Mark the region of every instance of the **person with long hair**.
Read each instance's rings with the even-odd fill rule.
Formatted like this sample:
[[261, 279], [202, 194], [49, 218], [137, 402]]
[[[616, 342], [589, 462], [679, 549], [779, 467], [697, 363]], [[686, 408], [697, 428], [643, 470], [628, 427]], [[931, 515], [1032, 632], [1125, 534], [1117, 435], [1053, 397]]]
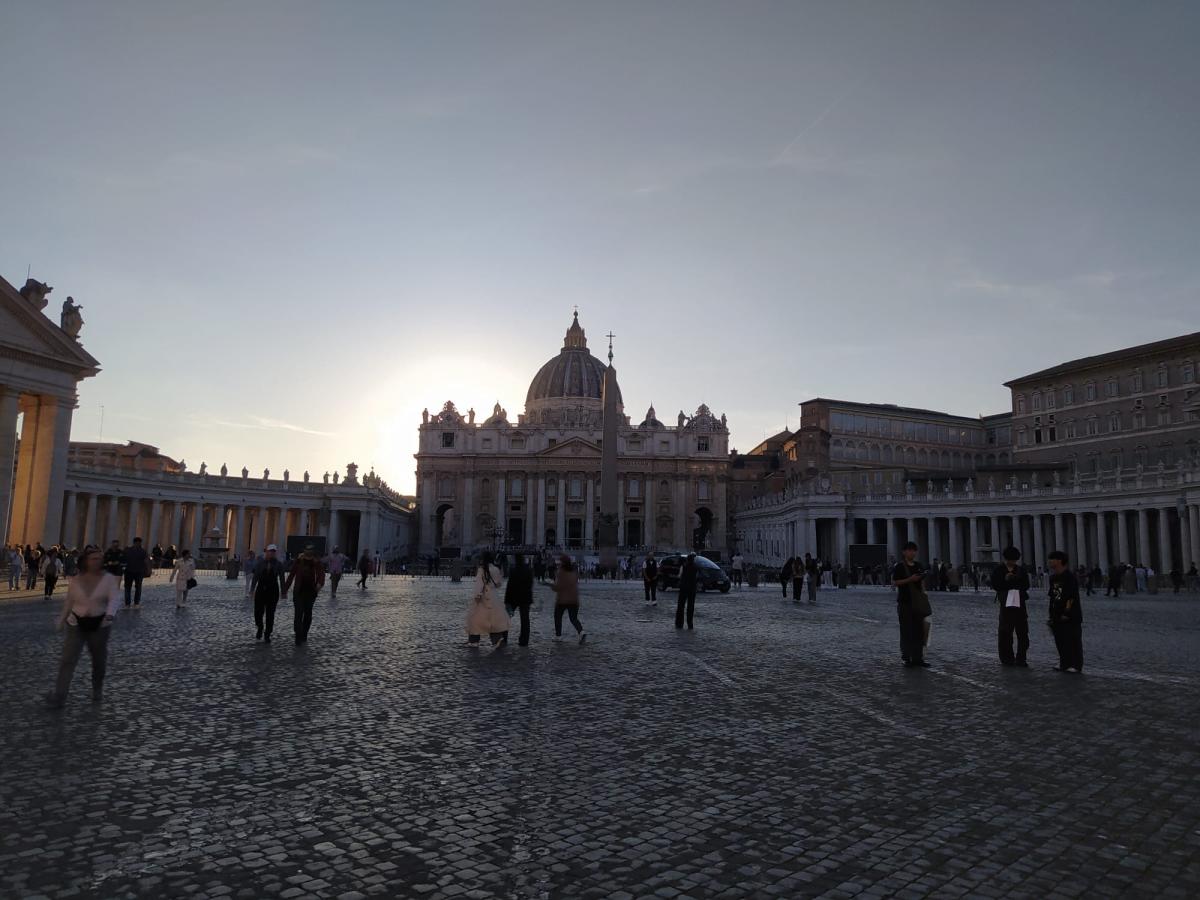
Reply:
[[479, 647], [481, 634], [488, 633], [493, 647], [507, 642], [507, 634], [509, 627], [509, 618], [498, 597], [501, 580], [501, 569], [494, 564], [494, 555], [490, 552], [485, 552], [477, 569], [472, 597], [469, 602], [466, 623], [469, 645]]
[[561, 558], [552, 588], [556, 596], [554, 611], [555, 641], [562, 641], [562, 620], [565, 613], [577, 631], [580, 645], [584, 643], [587, 636], [580, 621], [578, 613], [580, 602], [578, 583], [579, 572], [573, 561], [568, 555], [564, 554]]
[[111, 626], [121, 601], [120, 585], [117, 579], [103, 568], [102, 555], [97, 548], [89, 548], [81, 558], [79, 575], [70, 579], [61, 613], [56, 622], [56, 629], [66, 631], [56, 684], [46, 701], [51, 707], [60, 708], [65, 704], [73, 674], [85, 644], [92, 659], [92, 698], [94, 702], [101, 702], [107, 659], [107, 649]]
[[189, 549], [183, 549], [179, 557], [176, 561], [170, 578], [175, 584], [176, 608], [181, 609], [185, 607], [188, 593], [194, 585], [194, 579], [196, 568]]

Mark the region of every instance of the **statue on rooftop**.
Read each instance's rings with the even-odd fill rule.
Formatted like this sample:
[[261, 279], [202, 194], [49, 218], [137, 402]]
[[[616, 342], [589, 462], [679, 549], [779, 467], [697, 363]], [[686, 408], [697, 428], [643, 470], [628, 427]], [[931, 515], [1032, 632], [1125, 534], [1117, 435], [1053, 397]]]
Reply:
[[84, 323], [80, 311], [83, 306], [75, 304], [72, 297], [67, 297], [62, 306], [60, 318], [60, 327], [68, 336], [77, 341], [79, 334]]

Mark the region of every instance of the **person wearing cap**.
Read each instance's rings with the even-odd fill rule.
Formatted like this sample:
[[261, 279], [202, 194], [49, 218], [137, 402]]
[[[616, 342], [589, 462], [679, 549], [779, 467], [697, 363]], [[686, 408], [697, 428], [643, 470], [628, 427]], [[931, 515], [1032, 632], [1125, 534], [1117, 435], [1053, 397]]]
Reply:
[[325, 581], [325, 572], [320, 560], [316, 557], [314, 544], [307, 544], [300, 555], [294, 560], [282, 590], [282, 595], [285, 600], [289, 592], [294, 587], [293, 603], [295, 609], [294, 620], [295, 644], [300, 645], [306, 642], [312, 622], [312, 611], [318, 594]]
[[[1029, 573], [1020, 563], [1021, 553], [1017, 548], [1010, 546], [1003, 551], [1003, 563], [994, 569], [991, 580], [999, 607], [999, 626], [998, 641], [1000, 662], [1006, 666], [1029, 667], [1026, 659], [1029, 642], [1027, 604], [1030, 587]], [[1017, 643], [1015, 656], [1013, 648], [1014, 631]]]
[[277, 545], [270, 544], [255, 568], [252, 586], [254, 597], [254, 617], [257, 630], [256, 640], [263, 640], [270, 644], [273, 627], [276, 607], [285, 582], [286, 574], [282, 563], [277, 557]]

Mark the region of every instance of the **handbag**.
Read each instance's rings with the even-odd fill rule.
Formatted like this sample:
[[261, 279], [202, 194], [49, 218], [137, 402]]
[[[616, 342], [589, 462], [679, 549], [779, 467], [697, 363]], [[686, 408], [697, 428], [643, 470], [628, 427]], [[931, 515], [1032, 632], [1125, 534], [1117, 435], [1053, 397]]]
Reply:
[[187, 579], [186, 584], [186, 589], [190, 590], [196, 587], [198, 583], [196, 579], [193, 577]]
[[919, 618], [925, 618], [932, 615], [932, 609], [928, 595], [921, 584], [919, 582], [909, 585], [910, 591], [910, 605], [913, 613]]

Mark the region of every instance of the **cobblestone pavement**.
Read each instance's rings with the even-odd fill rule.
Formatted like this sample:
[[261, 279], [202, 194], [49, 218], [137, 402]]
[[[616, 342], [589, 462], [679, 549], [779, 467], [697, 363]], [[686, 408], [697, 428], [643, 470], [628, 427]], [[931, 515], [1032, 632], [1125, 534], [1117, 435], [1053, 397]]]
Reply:
[[644, 607], [636, 585], [585, 586], [582, 615], [589, 641], [553, 644], [549, 592], [540, 587], [532, 647], [494, 652], [465, 649], [461, 626], [468, 586], [393, 578], [318, 601], [311, 642], [301, 649], [291, 643], [291, 604], [282, 603], [275, 643], [257, 644], [242, 587], [204, 578], [188, 610], [176, 613], [161, 582], [149, 588], [143, 611], [122, 613], [114, 627], [106, 701], [91, 705], [85, 656], [66, 711], [50, 712], [37, 703], [53, 679], [60, 639], [50, 629], [51, 604], [34, 600], [0, 603], [2, 781], [0, 785], [0, 895], [7, 897], [681, 897], [1194, 897], [1200, 894], [1200, 598], [1085, 599], [1085, 676], [1056, 675], [1043, 598], [1033, 601], [1031, 669], [1004, 669], [995, 662], [995, 609], [983, 594], [936, 594], [930, 670], [901, 668], [893, 599], [887, 590], [824, 591], [816, 608], [782, 602], [775, 588], [699, 598], [695, 633], [673, 629], [673, 592], [657, 608]]

